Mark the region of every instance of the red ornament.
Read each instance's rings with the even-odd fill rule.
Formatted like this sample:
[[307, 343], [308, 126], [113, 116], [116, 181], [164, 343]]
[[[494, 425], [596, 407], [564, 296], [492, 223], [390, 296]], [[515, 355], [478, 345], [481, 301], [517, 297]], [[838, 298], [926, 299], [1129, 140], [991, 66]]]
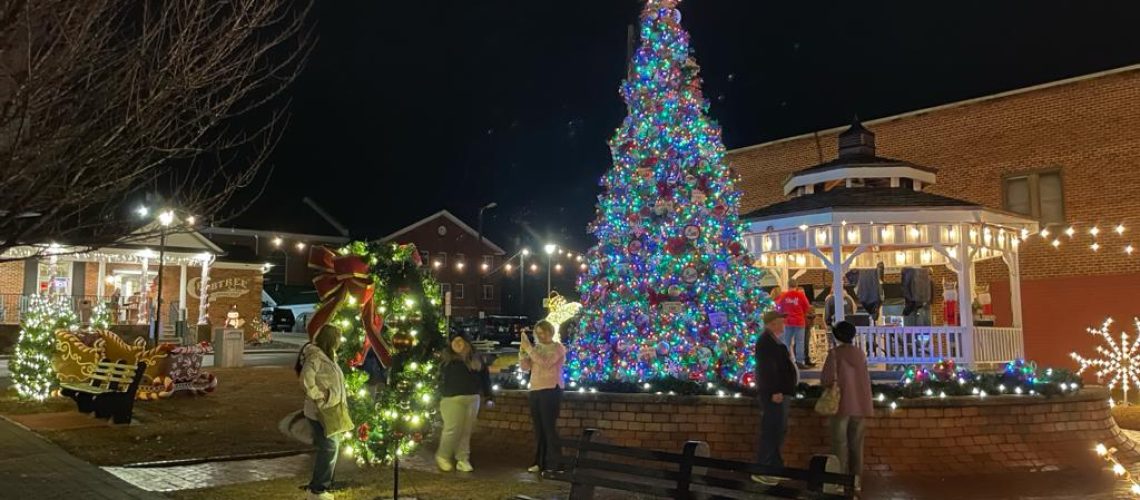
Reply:
[[743, 248], [741, 244], [737, 241], [733, 241], [729, 246], [729, 250], [732, 255], [739, 255], [743, 252]]
[[366, 422], [361, 424], [358, 428], [358, 432], [357, 436], [359, 441], [367, 441], [369, 437], [370, 433], [370, 424]]
[[679, 255], [685, 252], [685, 251], [688, 246], [688, 241], [683, 237], [676, 237], [671, 239], [666, 243], [666, 248], [669, 253], [673, 255]]

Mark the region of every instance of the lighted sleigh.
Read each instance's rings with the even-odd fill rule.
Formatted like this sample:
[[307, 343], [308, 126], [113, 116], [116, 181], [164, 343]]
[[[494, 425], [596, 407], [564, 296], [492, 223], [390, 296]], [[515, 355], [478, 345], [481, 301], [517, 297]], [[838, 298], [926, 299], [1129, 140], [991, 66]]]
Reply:
[[180, 346], [172, 344], [164, 344], [148, 349], [144, 338], [138, 338], [132, 343], [126, 342], [113, 332], [102, 330], [90, 332], [73, 332], [62, 330], [55, 333], [56, 341], [56, 353], [52, 360], [54, 369], [61, 383], [80, 383], [89, 381], [99, 361], [104, 359], [132, 363], [145, 362], [146, 368], [137, 395], [139, 400], [152, 400], [168, 397], [179, 391], [187, 391], [199, 395], [210, 393], [217, 387], [217, 380], [214, 375], [201, 369], [203, 355], [210, 353], [210, 348], [202, 345]]

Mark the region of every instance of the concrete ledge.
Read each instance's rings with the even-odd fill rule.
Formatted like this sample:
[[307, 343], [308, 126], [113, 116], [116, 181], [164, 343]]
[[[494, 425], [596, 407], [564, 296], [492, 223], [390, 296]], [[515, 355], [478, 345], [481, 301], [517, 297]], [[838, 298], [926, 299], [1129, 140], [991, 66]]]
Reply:
[[[895, 410], [880, 406], [868, 422], [865, 452], [867, 473], [877, 474], [959, 475], [989, 473], [1066, 470], [1099, 470], [1103, 466], [1092, 449], [1098, 441], [1119, 449], [1122, 461], [1140, 460], [1135, 443], [1120, 431], [1111, 415], [1105, 388], [1088, 386], [1077, 393], [1059, 397], [1025, 396], [956, 397], [900, 400]], [[714, 457], [750, 460], [754, 457], [761, 411], [750, 398], [640, 394], [581, 393], [568, 391], [564, 396], [559, 428], [562, 436], [578, 436], [585, 427], [599, 428], [610, 443], [678, 452], [686, 440], [707, 441]], [[805, 466], [812, 454], [829, 452], [827, 419], [813, 413], [814, 400], [794, 401], [784, 459], [791, 466]], [[498, 391], [495, 407], [481, 412], [479, 419], [480, 432], [501, 439], [534, 445], [525, 391]]]

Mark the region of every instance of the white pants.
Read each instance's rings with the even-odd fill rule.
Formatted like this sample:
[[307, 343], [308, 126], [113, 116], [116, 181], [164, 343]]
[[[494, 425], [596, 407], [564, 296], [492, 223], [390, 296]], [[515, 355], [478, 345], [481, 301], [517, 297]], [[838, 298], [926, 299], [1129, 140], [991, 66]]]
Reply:
[[443, 422], [443, 430], [436, 456], [448, 460], [455, 459], [461, 461], [468, 461], [470, 454], [470, 439], [476, 424], [480, 403], [480, 395], [462, 395], [441, 398], [440, 409]]

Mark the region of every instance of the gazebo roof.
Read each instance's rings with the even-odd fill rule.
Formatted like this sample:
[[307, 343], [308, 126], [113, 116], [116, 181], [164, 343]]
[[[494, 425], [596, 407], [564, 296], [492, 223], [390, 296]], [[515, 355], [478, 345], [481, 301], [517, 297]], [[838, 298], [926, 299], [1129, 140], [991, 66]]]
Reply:
[[760, 208], [744, 215], [743, 219], [749, 222], [755, 222], [792, 215], [803, 215], [842, 210], [895, 210], [948, 208], [959, 209], [979, 209], [984, 207], [976, 203], [906, 188], [870, 188], [860, 188], [838, 189], [806, 196], [800, 196]]

